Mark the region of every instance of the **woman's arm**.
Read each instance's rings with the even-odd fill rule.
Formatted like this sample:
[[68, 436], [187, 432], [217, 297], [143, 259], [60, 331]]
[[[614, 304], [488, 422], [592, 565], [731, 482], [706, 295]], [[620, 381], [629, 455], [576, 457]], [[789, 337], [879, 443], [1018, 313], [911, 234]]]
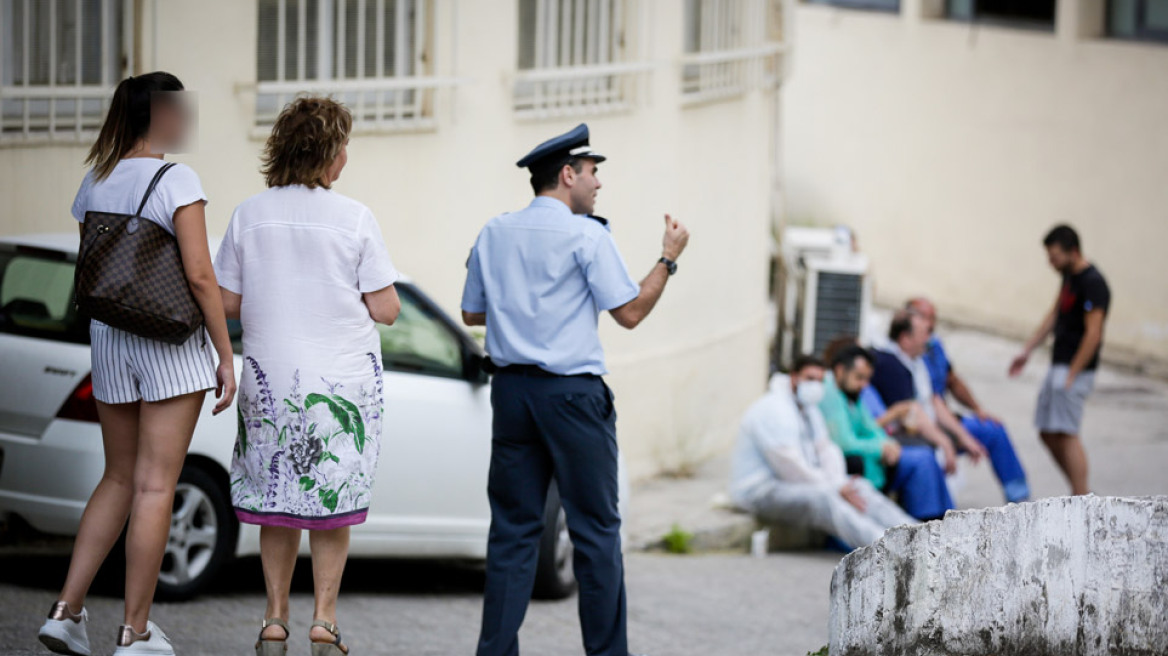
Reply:
[[399, 315], [401, 307], [401, 301], [393, 284], [377, 291], [363, 294], [363, 300], [373, 321], [387, 325], [393, 325]]
[[213, 411], [215, 415], [229, 407], [234, 399], [236, 384], [233, 363], [233, 352], [227, 328], [223, 301], [213, 268], [206, 231], [204, 202], [200, 201], [178, 208], [174, 214], [173, 221], [186, 277], [193, 295], [203, 314], [206, 327], [219, 358], [216, 395], [219, 400]]

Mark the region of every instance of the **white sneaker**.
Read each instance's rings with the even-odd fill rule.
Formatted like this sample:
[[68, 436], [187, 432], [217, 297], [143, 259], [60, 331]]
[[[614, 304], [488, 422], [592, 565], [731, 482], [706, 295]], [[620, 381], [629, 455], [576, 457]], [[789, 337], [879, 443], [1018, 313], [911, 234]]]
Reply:
[[176, 656], [169, 639], [155, 623], [148, 621], [145, 633], [141, 634], [136, 633], [131, 626], [123, 625], [119, 628], [117, 647], [114, 652], [114, 656], [138, 656], [142, 655], [157, 656]]
[[66, 602], [58, 601], [53, 606], [44, 624], [39, 630], [38, 635], [40, 642], [53, 652], [73, 656], [91, 656], [87, 632], [87, 612], [84, 606], [79, 614], [72, 614]]

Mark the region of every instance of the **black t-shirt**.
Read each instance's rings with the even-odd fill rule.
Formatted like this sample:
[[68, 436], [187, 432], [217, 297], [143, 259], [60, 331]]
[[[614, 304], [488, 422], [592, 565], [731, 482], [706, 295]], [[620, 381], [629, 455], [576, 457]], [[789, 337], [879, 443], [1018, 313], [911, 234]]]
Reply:
[[[1069, 364], [1077, 351], [1085, 333], [1085, 316], [1088, 311], [1101, 308], [1106, 316], [1110, 302], [1110, 290], [1103, 276], [1092, 264], [1081, 272], [1064, 276], [1063, 286], [1059, 297], [1057, 317], [1054, 332], [1055, 337], [1052, 361], [1056, 364]], [[1093, 370], [1097, 367], [1099, 358], [1098, 349], [1085, 369]]]

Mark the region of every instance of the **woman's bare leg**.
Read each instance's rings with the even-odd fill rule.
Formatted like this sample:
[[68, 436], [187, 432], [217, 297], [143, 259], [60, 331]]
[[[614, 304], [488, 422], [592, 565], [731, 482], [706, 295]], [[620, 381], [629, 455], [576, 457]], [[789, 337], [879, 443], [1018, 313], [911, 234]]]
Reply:
[[134, 492], [127, 533], [125, 599], [125, 623], [140, 633], [145, 631], [170, 528], [175, 489], [206, 392], [198, 392], [153, 403], [142, 403], [139, 424], [139, 439], [137, 461], [134, 471]]
[[94, 577], [120, 535], [129, 515], [133, 493], [134, 470], [137, 457], [139, 402], [111, 405], [98, 402], [97, 407], [102, 430], [105, 465], [103, 476], [87, 504], [80, 523], [66, 580], [59, 599], [67, 602], [72, 612], [79, 613]]
[[[341, 580], [348, 556], [350, 537], [350, 527], [329, 530], [311, 531], [309, 535], [313, 569], [315, 606], [314, 619], [327, 621], [336, 624], [336, 608]], [[320, 627], [312, 627], [310, 638], [321, 641], [334, 639], [331, 633]]]
[[[261, 558], [267, 594], [267, 606], [265, 618], [279, 618], [286, 622], [290, 619], [289, 603], [290, 587], [301, 540], [301, 529], [271, 526], [261, 526], [260, 533]], [[262, 631], [262, 638], [270, 640], [278, 640], [287, 638], [283, 629], [273, 624]]]

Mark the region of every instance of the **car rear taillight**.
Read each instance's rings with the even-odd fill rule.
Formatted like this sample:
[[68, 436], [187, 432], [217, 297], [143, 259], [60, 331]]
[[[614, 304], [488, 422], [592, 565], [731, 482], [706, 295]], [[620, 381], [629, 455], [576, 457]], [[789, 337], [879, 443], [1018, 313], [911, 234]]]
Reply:
[[86, 375], [63, 405], [57, 414], [57, 418], [99, 423], [96, 402], [94, 398], [92, 380], [90, 375]]

